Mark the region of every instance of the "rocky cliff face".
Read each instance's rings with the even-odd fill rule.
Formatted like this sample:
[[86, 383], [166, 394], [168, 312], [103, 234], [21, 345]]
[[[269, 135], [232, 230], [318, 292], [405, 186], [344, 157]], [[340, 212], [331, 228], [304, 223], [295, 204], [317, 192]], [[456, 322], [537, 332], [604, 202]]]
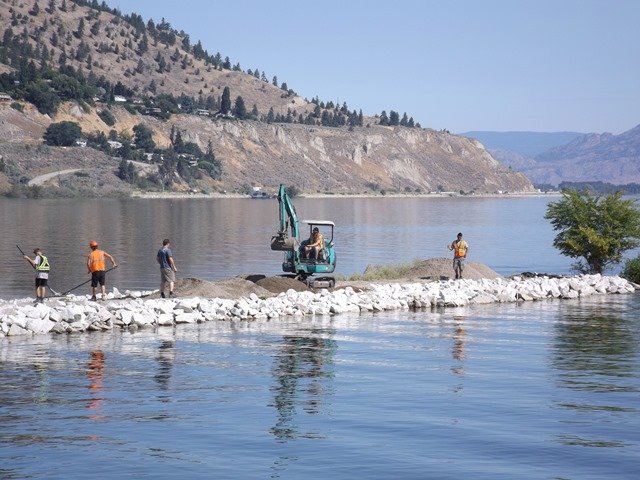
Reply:
[[[146, 116], [133, 115], [122, 108], [112, 108], [118, 123], [111, 128], [101, 122], [94, 111], [86, 112], [70, 104], [64, 106], [53, 121], [71, 120], [79, 123], [84, 132], [117, 130], [130, 132], [136, 123], [143, 123], [152, 128], [157, 145], [167, 146], [172, 126], [180, 130], [185, 141], [193, 141], [205, 149], [210, 141], [216, 156], [223, 164], [223, 176], [218, 188], [227, 190], [249, 185], [275, 188], [281, 182], [309, 192], [359, 193], [374, 190], [393, 190], [405, 192], [454, 191], [493, 193], [497, 191], [530, 191], [534, 188], [525, 176], [501, 165], [475, 140], [426, 129], [376, 126], [348, 129], [288, 124], [270, 124], [252, 121], [215, 120], [191, 115], [175, 115], [167, 122]], [[52, 120], [29, 107], [23, 114], [7, 106], [0, 106], [0, 136], [6, 141], [40, 143], [43, 131]]]
[[217, 158], [222, 161], [224, 170], [223, 182], [229, 185], [254, 184], [270, 187], [283, 183], [296, 186], [305, 191], [324, 191], [354, 193], [375, 189], [389, 189], [408, 192], [445, 190], [484, 193], [499, 191], [530, 191], [533, 187], [526, 177], [503, 166], [491, 157], [478, 142], [453, 135], [426, 130], [376, 126], [357, 128], [349, 130], [286, 124], [279, 125], [250, 122], [213, 122], [185, 116], [176, 119], [176, 126], [189, 132], [185, 137], [202, 145], [211, 139]]

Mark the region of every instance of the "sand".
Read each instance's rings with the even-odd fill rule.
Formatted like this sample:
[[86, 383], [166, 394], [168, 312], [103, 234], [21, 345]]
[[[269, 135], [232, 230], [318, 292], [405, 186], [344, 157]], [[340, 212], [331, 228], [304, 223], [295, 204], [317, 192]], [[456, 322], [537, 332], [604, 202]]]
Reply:
[[[271, 297], [291, 289], [298, 291], [310, 290], [305, 283], [297, 280], [290, 275], [274, 276], [268, 277], [262, 274], [244, 274], [232, 278], [216, 281], [208, 281], [195, 278], [187, 278], [178, 280], [175, 285], [175, 292], [178, 297], [193, 297], [234, 299], [242, 297], [247, 297], [253, 293], [262, 298]], [[446, 280], [453, 277], [452, 258], [432, 258], [420, 261], [410, 270], [404, 278], [389, 280], [381, 279], [374, 282], [368, 281], [353, 281], [345, 280], [336, 282], [336, 288], [342, 288], [350, 286], [359, 290], [366, 289], [373, 283], [401, 283]], [[503, 277], [482, 263], [467, 262], [463, 274], [464, 278], [476, 280], [484, 278], [491, 279]], [[160, 297], [158, 292], [148, 297], [153, 298]]]

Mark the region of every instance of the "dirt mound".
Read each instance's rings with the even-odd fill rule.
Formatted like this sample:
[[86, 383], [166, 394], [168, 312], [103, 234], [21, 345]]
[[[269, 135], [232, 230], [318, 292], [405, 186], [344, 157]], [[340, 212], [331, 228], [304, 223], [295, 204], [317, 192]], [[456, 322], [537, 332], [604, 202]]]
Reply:
[[[452, 259], [440, 257], [428, 259], [419, 262], [407, 272], [407, 278], [413, 278], [437, 280], [451, 278], [455, 276], [453, 270]], [[463, 273], [463, 278], [476, 280], [484, 278], [492, 279], [497, 278], [502, 278], [502, 276], [485, 265], [473, 262], [465, 262]]]
[[298, 291], [305, 291], [309, 290], [306, 284], [300, 281], [290, 277], [276, 276], [272, 277], [266, 277], [256, 281], [257, 285], [271, 292], [276, 293], [285, 292], [290, 289]]
[[226, 298], [231, 299], [235, 299], [241, 297], [248, 297], [252, 292], [261, 297], [268, 297], [273, 296], [272, 292], [248, 280], [238, 277], [234, 278], [211, 282], [195, 278], [191, 278], [179, 279], [175, 284], [174, 291], [178, 297]]

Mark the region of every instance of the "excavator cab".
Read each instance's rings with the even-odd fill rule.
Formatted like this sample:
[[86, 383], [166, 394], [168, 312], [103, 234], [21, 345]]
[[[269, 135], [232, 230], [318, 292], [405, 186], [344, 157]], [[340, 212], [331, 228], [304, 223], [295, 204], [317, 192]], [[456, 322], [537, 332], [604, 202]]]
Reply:
[[[310, 286], [316, 288], [326, 287], [330, 288], [335, 285], [335, 279], [331, 277], [321, 277], [309, 278], [314, 275], [320, 275], [334, 272], [336, 264], [336, 255], [334, 247], [334, 233], [335, 225], [333, 221], [319, 220], [305, 220], [301, 222], [309, 226], [309, 235], [305, 240], [300, 241], [300, 228], [298, 218], [294, 207], [282, 184], [278, 192], [280, 226], [278, 232], [271, 240], [271, 249], [275, 251], [284, 251], [284, 257], [282, 265], [283, 271], [294, 274], [299, 280], [304, 281]], [[316, 227], [323, 238], [323, 247], [319, 250], [306, 248]]]

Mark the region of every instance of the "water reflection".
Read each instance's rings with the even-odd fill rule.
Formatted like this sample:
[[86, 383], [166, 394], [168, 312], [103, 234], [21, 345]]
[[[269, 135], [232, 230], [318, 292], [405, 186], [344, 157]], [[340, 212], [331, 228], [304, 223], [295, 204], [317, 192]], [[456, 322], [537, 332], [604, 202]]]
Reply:
[[105, 355], [103, 351], [99, 350], [90, 351], [90, 359], [87, 365], [87, 370], [86, 375], [89, 380], [89, 384], [90, 398], [86, 408], [92, 412], [89, 416], [89, 418], [94, 419], [104, 418], [102, 411], [102, 406], [104, 399], [102, 394], [103, 382], [103, 372], [105, 361]]
[[609, 304], [585, 311], [576, 306], [573, 312], [571, 307], [555, 325], [555, 331], [552, 362], [555, 368], [561, 371], [560, 380], [566, 388], [599, 392], [628, 391], [637, 391], [635, 387], [626, 385], [621, 380], [634, 374], [636, 367], [630, 359], [638, 357], [638, 347], [639, 335], [631, 318], [624, 318], [613, 313]]
[[639, 344], [636, 319], [617, 310], [616, 305], [603, 301], [601, 305], [591, 306], [587, 309], [579, 303], [568, 305], [560, 318], [555, 322], [551, 362], [556, 371], [559, 384], [565, 390], [554, 403], [571, 414], [561, 421], [569, 431], [556, 436], [558, 443], [572, 446], [606, 448], [619, 448], [630, 445], [624, 441], [610, 438], [616, 430], [611, 428], [629, 415], [636, 412], [637, 408], [629, 407], [640, 390], [637, 385], [637, 363]]
[[[159, 346], [156, 358], [158, 365], [158, 371], [154, 378], [158, 385], [161, 391], [166, 391], [169, 389], [169, 384], [171, 377], [175, 356], [175, 341], [171, 340], [162, 340]], [[168, 397], [165, 395], [161, 396], [161, 401], [168, 401]]]
[[335, 334], [335, 329], [331, 328], [312, 329], [299, 335], [283, 337], [278, 353], [274, 358], [273, 375], [275, 379], [275, 383], [271, 390], [274, 395], [273, 405], [277, 411], [276, 425], [271, 429], [272, 434], [280, 440], [284, 441], [303, 436], [309, 438], [318, 436], [311, 432], [300, 434], [296, 417], [299, 413], [298, 408], [301, 407], [304, 412], [311, 415], [320, 413], [323, 404], [330, 392], [330, 387], [325, 380], [333, 377], [333, 356], [337, 347], [336, 341], [332, 338]]

